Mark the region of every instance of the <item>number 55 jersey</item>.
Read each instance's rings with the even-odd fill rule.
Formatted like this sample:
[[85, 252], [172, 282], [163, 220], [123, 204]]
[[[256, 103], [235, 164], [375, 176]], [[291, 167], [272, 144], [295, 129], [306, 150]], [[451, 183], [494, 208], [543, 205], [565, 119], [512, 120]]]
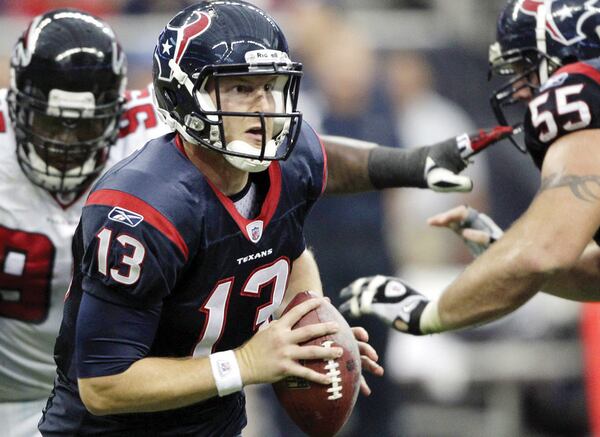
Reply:
[[[21, 170], [17, 161], [14, 131], [9, 121], [5, 90], [0, 90], [0, 97], [0, 403], [44, 399], [50, 394], [56, 372], [53, 357], [53, 349], [62, 316], [63, 301], [72, 273], [71, 241], [85, 200], [85, 195], [67, 201], [56, 198], [43, 189], [32, 184]], [[144, 144], [149, 139], [167, 132], [165, 126], [157, 123], [148, 90], [130, 93], [121, 122], [121, 129], [117, 143], [111, 147], [107, 168]]]
[[594, 129], [600, 128], [600, 58], [587, 61], [569, 64], [559, 69], [543, 84], [535, 97], [529, 102], [524, 124], [526, 146], [537, 167], [541, 169], [546, 153], [553, 143], [561, 137], [577, 130]]
[[[595, 59], [566, 65], [555, 72], [547, 82], [541, 87], [539, 92], [529, 103], [524, 125], [526, 146], [537, 167], [541, 169], [548, 149], [563, 136], [579, 130], [600, 129], [600, 57]], [[595, 200], [595, 195], [587, 189], [583, 189], [580, 195], [589, 196], [589, 200]], [[600, 243], [600, 228], [594, 237], [595, 242]]]

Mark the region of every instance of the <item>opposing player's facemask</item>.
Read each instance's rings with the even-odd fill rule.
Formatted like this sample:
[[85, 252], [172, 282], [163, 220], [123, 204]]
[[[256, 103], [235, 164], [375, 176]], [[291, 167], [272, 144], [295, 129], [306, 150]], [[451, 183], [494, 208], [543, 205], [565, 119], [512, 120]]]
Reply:
[[[17, 148], [17, 156], [22, 169], [31, 181], [51, 192], [64, 194], [78, 191], [101, 172], [109, 156], [109, 148], [116, 140], [118, 132], [118, 118], [120, 104], [111, 104], [104, 108], [84, 109], [82, 107], [65, 109], [60, 107], [48, 106], [43, 109], [31, 104], [22, 95], [17, 94], [11, 96], [16, 128]], [[67, 93], [71, 95], [85, 94], [93, 100], [91, 93]], [[50, 94], [62, 92], [61, 90], [52, 90]]]

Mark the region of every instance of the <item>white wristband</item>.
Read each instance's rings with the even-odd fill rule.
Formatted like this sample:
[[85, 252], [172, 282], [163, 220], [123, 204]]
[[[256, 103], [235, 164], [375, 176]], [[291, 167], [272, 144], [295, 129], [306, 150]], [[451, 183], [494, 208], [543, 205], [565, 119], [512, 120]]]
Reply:
[[443, 327], [440, 318], [438, 308], [438, 300], [433, 300], [428, 303], [421, 314], [419, 327], [423, 335], [424, 334], [432, 334], [442, 332], [448, 328]]
[[219, 352], [212, 354], [209, 356], [213, 377], [215, 381], [219, 396], [222, 397], [241, 390], [243, 386], [239, 366], [235, 354], [233, 350], [226, 350], [228, 351]]

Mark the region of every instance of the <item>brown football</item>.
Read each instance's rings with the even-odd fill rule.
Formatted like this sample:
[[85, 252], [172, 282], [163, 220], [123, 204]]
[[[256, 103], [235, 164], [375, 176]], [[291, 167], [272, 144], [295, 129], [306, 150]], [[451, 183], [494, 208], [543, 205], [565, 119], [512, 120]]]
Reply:
[[[321, 373], [331, 373], [334, 378], [330, 386], [314, 383], [296, 377], [288, 377], [272, 385], [276, 395], [284, 409], [301, 430], [310, 436], [322, 437], [335, 435], [347, 421], [354, 407], [360, 387], [361, 364], [358, 346], [350, 327], [344, 317], [328, 302], [309, 312], [296, 323], [295, 328], [323, 322], [334, 321], [341, 325], [337, 334], [318, 337], [304, 344], [320, 345], [324, 347], [338, 346], [344, 348], [343, 356], [334, 360], [305, 360], [302, 364]], [[296, 295], [282, 314], [295, 306], [316, 296], [308, 292], [303, 292]]]

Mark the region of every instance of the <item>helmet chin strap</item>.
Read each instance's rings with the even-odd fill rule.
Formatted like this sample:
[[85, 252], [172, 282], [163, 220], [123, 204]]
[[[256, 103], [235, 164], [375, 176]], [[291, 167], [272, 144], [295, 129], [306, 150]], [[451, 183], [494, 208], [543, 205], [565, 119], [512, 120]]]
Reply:
[[[268, 168], [272, 161], [270, 160], [263, 160], [253, 159], [225, 154], [225, 159], [233, 166], [243, 171], [254, 173], [261, 172]], [[240, 140], [234, 140], [227, 144], [226, 149], [230, 151], [250, 154], [258, 152], [256, 148], [245, 142]], [[275, 140], [269, 140], [265, 146], [265, 156], [273, 157], [275, 155], [277, 147]]]

